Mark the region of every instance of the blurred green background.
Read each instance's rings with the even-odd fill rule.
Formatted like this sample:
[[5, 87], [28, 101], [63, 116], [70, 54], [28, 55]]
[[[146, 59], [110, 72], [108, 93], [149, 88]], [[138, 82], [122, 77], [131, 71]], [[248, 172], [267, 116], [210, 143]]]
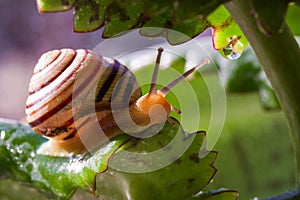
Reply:
[[[295, 185], [294, 161], [289, 132], [285, 118], [281, 111], [263, 111], [257, 92], [238, 94], [227, 94], [227, 100], [226, 121], [221, 135], [214, 149], [220, 152], [216, 164], [218, 171], [213, 182], [208, 188], [212, 189], [225, 187], [240, 191], [240, 200], [257, 197], [264, 197], [284, 192], [289, 189], [293, 189]], [[101, 41], [101, 31], [85, 34], [72, 33], [72, 12], [39, 15], [36, 9], [35, 2], [30, 0], [19, 1], [15, 0], [2, 0], [0, 4], [0, 44], [1, 48], [0, 63], [0, 117], [20, 119], [24, 116], [24, 107], [27, 94], [27, 88], [34, 64], [41, 53], [47, 50], [66, 47], [77, 48], [92, 48]], [[8, 180], [0, 180], [0, 199], [23, 199], [41, 199], [41, 195], [33, 190]], [[201, 117], [200, 128], [205, 130], [210, 116], [210, 104], [206, 87], [202, 79], [199, 77], [191, 81], [193, 88], [202, 92], [197, 93], [201, 110]], [[206, 77], [210, 84], [219, 84], [219, 79], [216, 73], [207, 71]], [[79, 193], [72, 199], [86, 199], [86, 196]], [[89, 193], [88, 197], [93, 198]]]
[[240, 193], [240, 199], [248, 199], [255, 196], [264, 197], [271, 196], [278, 193], [281, 193], [289, 189], [293, 189], [295, 180], [293, 153], [287, 125], [285, 118], [282, 112], [278, 111], [271, 111], [267, 112], [262, 109], [257, 94], [245, 94], [241, 95], [227, 95], [227, 113], [226, 122], [221, 136], [215, 148], [219, 152], [219, 156], [215, 164], [219, 170], [212, 185], [221, 187], [225, 187], [237, 189]]

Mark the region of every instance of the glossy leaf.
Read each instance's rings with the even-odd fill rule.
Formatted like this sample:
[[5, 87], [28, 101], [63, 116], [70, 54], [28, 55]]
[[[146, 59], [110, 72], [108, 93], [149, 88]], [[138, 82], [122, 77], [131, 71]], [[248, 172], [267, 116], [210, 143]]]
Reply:
[[[213, 165], [217, 156], [217, 152], [211, 151], [206, 153], [205, 157], [199, 158], [199, 151], [201, 148], [204, 153], [205, 149], [203, 146], [205, 138], [205, 132], [180, 134], [181, 127], [177, 125], [174, 127], [168, 124], [164, 129], [167, 127], [171, 128], [167, 136], [165, 132], [159, 132], [156, 136], [145, 139], [128, 148], [126, 153], [122, 154], [122, 152], [114, 156], [111, 161], [112, 165], [118, 164], [128, 170], [136, 168], [148, 169], [152, 169], [158, 166], [166, 160], [170, 160], [171, 164], [165, 167], [145, 173], [128, 173], [118, 170], [110, 168], [104, 173], [99, 176], [101, 181], [106, 180], [104, 184], [100, 185], [100, 191], [114, 191], [113, 198], [109, 196], [100, 196], [104, 199], [139, 199], [145, 200], [158, 199], [189, 199], [207, 186], [211, 181], [216, 171]], [[162, 148], [164, 152], [158, 156], [149, 156], [147, 153], [140, 157], [131, 153], [133, 152], [137, 153], [152, 152]], [[192, 141], [188, 148], [181, 156], [177, 157], [177, 150], [181, 148]], [[226, 199], [236, 199], [237, 191], [226, 191], [231, 198]], [[209, 192], [205, 199], [215, 199], [216, 192]], [[179, 134], [176, 139], [173, 138], [175, 134]], [[171, 141], [173, 142], [170, 146]]]
[[[153, 168], [168, 159], [170, 160], [170, 165], [161, 168], [157, 170], [150, 171], [147, 173], [140, 173], [136, 174], [132, 173], [122, 173], [122, 172], [110, 169], [108, 173], [118, 177], [117, 179], [122, 181], [123, 188], [127, 188], [127, 193], [130, 194], [131, 199], [185, 199], [202, 190], [212, 179], [217, 170], [213, 167], [217, 154], [216, 152], [209, 152], [204, 158], [200, 159], [198, 155], [204, 139], [205, 135], [202, 131], [193, 135], [186, 135], [182, 134], [177, 138], [175, 144], [167, 145], [173, 137], [167, 136], [163, 133], [159, 134], [154, 137], [143, 140], [143, 143], [139, 143], [127, 150], [130, 152], [152, 152], [159, 148], [166, 146], [165, 148], [160, 156], [149, 156], [146, 154], [141, 157], [137, 157], [131, 154], [118, 154], [111, 160], [112, 164], [116, 162], [127, 163], [126, 169], [133, 169], [138, 166], [144, 169]], [[193, 141], [191, 145], [183, 155], [177, 158], [177, 149], [180, 149], [185, 143], [189, 143], [192, 139]], [[173, 153], [168, 154], [168, 151], [173, 151]], [[160, 144], [156, 143], [159, 138]], [[177, 133], [173, 131], [172, 135]], [[139, 183], [145, 183], [142, 185]]]
[[[134, 139], [126, 135], [118, 137], [100, 148], [94, 153], [72, 158], [53, 157], [36, 154], [36, 150], [46, 140], [33, 132], [29, 126], [18, 122], [5, 120], [1, 119], [0, 124], [0, 177], [6, 177], [26, 184], [36, 188], [51, 198], [68, 199], [73, 195], [77, 188], [81, 188], [86, 191], [105, 199], [124, 199], [128, 197], [135, 199], [183, 199], [190, 198], [206, 187], [211, 181], [217, 170], [213, 165], [217, 156], [217, 152], [211, 151], [206, 151], [204, 147], [205, 132], [200, 132], [191, 134], [183, 132], [182, 128], [177, 122], [175, 127], [167, 123], [161, 131], [152, 137], [140, 139]], [[162, 149], [160, 156], [148, 156], [151, 152]], [[139, 173], [131, 173], [125, 171], [132, 170], [138, 172], [139, 168], [143, 171]], [[98, 186], [96, 186], [95, 177], [98, 173]], [[203, 157], [199, 157], [200, 150], [205, 153]], [[127, 170], [120, 170], [115, 166], [120, 166]], [[167, 165], [160, 166], [163, 162], [168, 161]], [[180, 149], [186, 146], [187, 149], [181, 152]], [[133, 153], [142, 154], [138, 158]], [[154, 170], [153, 166], [158, 166], [160, 167]], [[214, 192], [212, 192], [210, 197], [214, 197]], [[145, 169], [150, 171], [143, 172]]]
[[[0, 161], [1, 177], [6, 177], [18, 181], [32, 185], [49, 196], [58, 197], [61, 199], [69, 199], [78, 187], [93, 193], [96, 194], [95, 185], [95, 174], [103, 172], [107, 169], [107, 162], [114, 152], [121, 148], [121, 147], [129, 138], [124, 136], [117, 139], [104, 146], [91, 157], [87, 156], [80, 158], [67, 158], [53, 157], [41, 155], [37, 155], [36, 151], [41, 144], [46, 141], [45, 139], [33, 132], [29, 126], [13, 121], [9, 121], [1, 120], [0, 125], [0, 131], [1, 135], [0, 144]], [[59, 179], [59, 184], [56, 183]]]

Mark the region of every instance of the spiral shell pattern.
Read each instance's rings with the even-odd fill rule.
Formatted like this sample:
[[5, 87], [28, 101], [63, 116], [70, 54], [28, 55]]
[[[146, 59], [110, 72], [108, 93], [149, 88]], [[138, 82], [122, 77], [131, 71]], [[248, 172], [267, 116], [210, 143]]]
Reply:
[[[116, 108], [122, 109], [138, 99], [141, 95], [141, 91], [134, 75], [129, 71], [127, 67], [121, 64], [117, 60], [102, 57], [93, 51], [81, 49], [77, 50], [67, 49], [48, 51], [42, 55], [35, 67], [29, 86], [29, 95], [26, 104], [26, 110], [27, 120], [31, 127], [39, 134], [60, 141], [69, 140], [77, 135], [77, 129], [81, 127], [88, 126], [87, 116], [92, 112], [96, 112], [99, 120], [110, 112], [112, 102], [117, 105]], [[75, 120], [80, 121], [79, 126], [75, 127]]]
[[[26, 110], [27, 120], [34, 130], [38, 133], [45, 136], [52, 137], [57, 136], [59, 133], [62, 137], [66, 137], [62, 133], [67, 133], [69, 134], [76, 131], [74, 124], [72, 109], [72, 100], [76, 94], [80, 98], [84, 97], [88, 91], [87, 88], [91, 88], [97, 74], [103, 72], [104, 68], [103, 69], [104, 62], [102, 58], [92, 51], [79, 49], [81, 50], [62, 49], [50, 51], [42, 55], [35, 67], [29, 86], [29, 96], [26, 103]], [[78, 72], [85, 74], [85, 78], [76, 79]], [[77, 81], [76, 88], [74, 88], [75, 79]], [[85, 102], [83, 98], [81, 102]]]

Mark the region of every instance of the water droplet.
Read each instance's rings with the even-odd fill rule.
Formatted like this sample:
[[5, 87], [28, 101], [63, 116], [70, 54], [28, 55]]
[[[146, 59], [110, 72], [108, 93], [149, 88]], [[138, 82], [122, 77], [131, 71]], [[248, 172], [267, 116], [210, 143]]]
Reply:
[[22, 154], [23, 152], [23, 151], [18, 145], [15, 149], [18, 154]]
[[233, 36], [228, 39], [228, 45], [223, 48], [222, 50], [224, 54], [228, 59], [233, 60], [238, 59], [241, 55], [243, 48], [243, 44], [240, 42], [241, 36]]
[[15, 149], [11, 148], [10, 151], [13, 155], [14, 154], [16, 153]]
[[3, 140], [4, 140], [6, 135], [5, 131], [2, 130], [0, 133], [0, 139]]
[[239, 58], [241, 55], [241, 54], [234, 50], [234, 47], [233, 49], [232, 44], [231, 44], [227, 46], [222, 49], [224, 54], [227, 58], [231, 60], [235, 60]]
[[31, 157], [35, 157], [36, 153], [35, 155], [35, 152], [32, 151], [30, 154]]

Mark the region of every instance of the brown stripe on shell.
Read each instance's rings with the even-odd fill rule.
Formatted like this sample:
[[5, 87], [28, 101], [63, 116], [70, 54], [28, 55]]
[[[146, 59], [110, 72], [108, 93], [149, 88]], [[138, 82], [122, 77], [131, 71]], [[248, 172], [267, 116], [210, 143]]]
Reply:
[[111, 65], [110, 72], [108, 76], [104, 82], [105, 83], [101, 84], [102, 87], [100, 88], [96, 96], [96, 102], [100, 102], [104, 99], [103, 98], [108, 91], [108, 90], [112, 89], [112, 84], [115, 78], [120, 70], [120, 65], [122, 65], [118, 62], [114, 62], [114, 65]]
[[[48, 96], [52, 95], [68, 82], [72, 76], [74, 76], [80, 67], [82, 62], [86, 59], [87, 54], [87, 50], [85, 53], [85, 54], [80, 61], [78, 65], [75, 66], [73, 70], [69, 73], [67, 77], [57, 85], [54, 87], [44, 95], [41, 98], [37, 99], [33, 102], [30, 102], [32, 103], [26, 105], [26, 109], [27, 108], [33, 107], [32, 106], [37, 104], [38, 102], [42, 102], [42, 100], [47, 98]], [[61, 94], [57, 94], [56, 96], [60, 96]], [[70, 85], [74, 84], [71, 81]], [[73, 63], [75, 60], [76, 59], [73, 59]], [[63, 93], [65, 91], [61, 92]], [[71, 65], [73, 64], [72, 62]], [[45, 103], [44, 106], [46, 105]]]
[[[39, 125], [43, 126], [41, 127], [42, 129], [44, 125], [46, 120], [50, 120], [51, 122], [51, 117], [55, 115], [58, 112], [64, 109], [67, 105], [71, 103], [72, 99], [77, 97], [78, 95], [82, 93], [82, 91], [86, 89], [88, 84], [92, 81], [89, 80], [93, 80], [97, 74], [97, 72], [101, 66], [96, 66], [90, 75], [84, 81], [84, 82], [79, 85], [72, 94], [68, 97], [62, 102], [51, 110], [47, 112], [47, 113], [36, 120], [30, 123], [31, 126], [36, 129], [40, 129], [38, 127]], [[73, 114], [71, 118], [72, 119], [70, 119], [65, 122], [64, 122], [62, 127], [57, 127], [50, 131], [47, 136], [49, 137], [53, 137], [57, 135], [57, 130], [61, 130], [61, 131], [64, 136], [64, 137], [68, 137], [68, 135], [73, 133], [72, 129], [70, 130], [71, 132], [66, 131], [63, 130], [68, 129], [67, 127], [71, 126], [74, 121]], [[74, 131], [75, 130], [77, 128], [73, 127]], [[61, 136], [57, 136], [60, 137], [61, 139]]]
[[[128, 83], [123, 83], [124, 81], [124, 75], [130, 70], [126, 67], [124, 67], [124, 70], [121, 75], [120, 79], [117, 83], [115, 88], [114, 89], [113, 94], [120, 94], [120, 92], [122, 85], [124, 88], [127, 84]], [[109, 98], [109, 102], [113, 102], [111, 101], [115, 99], [117, 95], [112, 95], [110, 99]]]
[[[54, 76], [58, 73], [62, 72], [66, 65], [66, 63], [70, 62], [70, 60], [74, 59], [74, 57], [76, 53], [74, 50], [70, 49], [61, 49], [63, 50], [57, 50], [48, 52], [42, 55], [47, 60], [47, 58], [52, 56], [51, 55], [52, 53], [56, 54], [59, 51], [59, 56], [52, 62], [48, 66], [47, 62], [42, 59], [39, 60], [35, 67], [36, 68], [40, 69], [38, 73], [34, 73], [30, 81], [29, 88], [29, 93], [35, 93], [32, 91], [40, 90], [40, 87], [48, 81]], [[43, 55], [47, 54], [46, 55], [46, 56]]]
[[[66, 99], [59, 104], [57, 106], [50, 110], [46, 113], [37, 119], [33, 121], [29, 122], [30, 126], [34, 128], [35, 127], [39, 125], [48, 119], [53, 115], [55, 114], [68, 104], [72, 101], [72, 95], [69, 95]], [[35, 111], [30, 114], [33, 114], [38, 111]]]
[[[111, 102], [113, 102], [113, 107], [115, 111], [125, 108], [140, 97], [141, 97], [141, 90], [137, 81], [135, 77], [126, 66], [113, 59], [109, 58], [104, 58], [106, 69], [103, 75], [103, 79], [99, 80], [97, 84], [98, 86], [97, 90], [96, 103], [95, 107], [97, 112], [102, 111], [111, 110]], [[134, 91], [131, 91], [125, 96], [132, 95], [128, 98], [123, 98], [126, 87], [131, 88], [137, 88], [138, 91], [131, 95], [132, 93]]]
[[35, 74], [39, 73], [44, 70], [44, 69], [50, 65], [60, 56], [61, 52], [60, 50], [53, 50], [48, 52], [47, 52], [42, 55], [38, 61], [34, 69], [33, 75], [34, 74]]
[[138, 98], [142, 96], [141, 88], [140, 87], [133, 73], [126, 67], [118, 81], [115, 85], [114, 91], [112, 93], [112, 98], [109, 100], [114, 104], [118, 103], [120, 108], [123, 108], [127, 107], [137, 100]]
[[[52, 62], [53, 66], [51, 67], [49, 67], [51, 65], [48, 65], [48, 70], [40, 71], [39, 74], [37, 73], [33, 76], [38, 78], [35, 78], [40, 80], [40, 83], [36, 84], [37, 83], [32, 83], [39, 86], [35, 88], [31, 88], [29, 92], [29, 95], [31, 95], [37, 92], [45, 87], [50, 84], [61, 75], [74, 60], [76, 56], [77, 52], [75, 51], [74, 50], [74, 54], [68, 55], [63, 56], [64, 61], [62, 62], [56, 63]], [[39, 78], [44, 76], [49, 76], [45, 79]], [[62, 52], [64, 49], [60, 51], [60, 54], [62, 54]], [[40, 77], [37, 77], [39, 75]]]

